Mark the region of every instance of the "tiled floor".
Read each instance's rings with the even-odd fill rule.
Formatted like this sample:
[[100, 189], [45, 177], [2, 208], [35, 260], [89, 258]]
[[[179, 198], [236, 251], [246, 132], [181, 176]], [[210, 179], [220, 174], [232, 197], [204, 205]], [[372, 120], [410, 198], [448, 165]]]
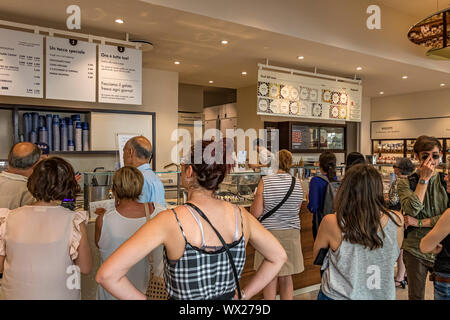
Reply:
[[[317, 300], [318, 290], [315, 290], [310, 292], [301, 294], [294, 296], [294, 300]], [[433, 288], [433, 283], [429, 281], [427, 281], [425, 296], [426, 301], [427, 300], [432, 300], [434, 299], [433, 294], [434, 289]], [[408, 300], [408, 287], [404, 288], [406, 289], [398, 288], [396, 289], [397, 295], [397, 300]]]

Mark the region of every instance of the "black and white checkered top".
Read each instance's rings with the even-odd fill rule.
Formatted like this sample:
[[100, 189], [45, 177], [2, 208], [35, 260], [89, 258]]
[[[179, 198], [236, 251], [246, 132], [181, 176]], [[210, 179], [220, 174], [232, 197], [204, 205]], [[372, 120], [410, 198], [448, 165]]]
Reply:
[[[202, 247], [200, 248], [191, 245], [187, 240], [184, 232], [175, 210], [172, 210], [177, 220], [186, 243], [183, 256], [178, 261], [169, 261], [164, 247], [164, 275], [167, 291], [170, 299], [181, 300], [203, 300], [220, 299], [221, 296], [229, 296], [233, 297], [236, 289], [236, 285], [232, 267], [229, 260], [227, 253], [224, 247], [216, 247], [206, 246], [204, 238], [203, 227], [199, 218], [189, 206], [186, 206], [197, 222], [200, 228], [202, 236]], [[244, 267], [246, 255], [242, 214], [239, 207], [235, 205], [236, 217], [236, 231], [234, 239], [231, 244], [227, 244], [231, 253], [240, 279]], [[239, 238], [239, 216], [241, 220], [241, 226], [242, 234]], [[214, 247], [214, 251], [210, 250]]]

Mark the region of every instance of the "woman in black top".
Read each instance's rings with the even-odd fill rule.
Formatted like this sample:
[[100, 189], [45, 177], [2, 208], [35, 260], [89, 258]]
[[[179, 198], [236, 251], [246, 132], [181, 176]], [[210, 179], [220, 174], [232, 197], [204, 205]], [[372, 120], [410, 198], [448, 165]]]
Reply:
[[[424, 253], [432, 253], [437, 254], [434, 267], [434, 271], [431, 278], [434, 282], [434, 300], [450, 300], [450, 209], [446, 210], [432, 230], [420, 241], [420, 250]], [[447, 190], [450, 194], [450, 185], [447, 180], [448, 187]]]

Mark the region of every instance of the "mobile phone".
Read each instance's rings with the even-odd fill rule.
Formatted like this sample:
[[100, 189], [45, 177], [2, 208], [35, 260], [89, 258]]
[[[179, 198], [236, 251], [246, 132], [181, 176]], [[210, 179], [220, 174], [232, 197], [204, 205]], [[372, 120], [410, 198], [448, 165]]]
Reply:
[[321, 248], [316, 258], [315, 259], [313, 264], [316, 265], [323, 265], [324, 260], [327, 254], [329, 249], [327, 248]]
[[75, 199], [64, 199], [61, 204], [61, 206], [70, 210], [74, 211], [75, 209]]

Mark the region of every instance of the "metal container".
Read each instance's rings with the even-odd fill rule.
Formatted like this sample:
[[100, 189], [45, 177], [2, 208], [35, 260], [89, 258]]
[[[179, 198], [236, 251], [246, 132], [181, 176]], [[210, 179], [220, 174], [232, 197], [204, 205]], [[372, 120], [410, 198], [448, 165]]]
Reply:
[[104, 169], [102, 168], [97, 168], [92, 172], [87, 172], [83, 173], [84, 181], [84, 209], [89, 210], [89, 202], [100, 201], [110, 199], [113, 197], [111, 192], [112, 186], [112, 179], [114, 172], [112, 171], [97, 171], [97, 169]]

